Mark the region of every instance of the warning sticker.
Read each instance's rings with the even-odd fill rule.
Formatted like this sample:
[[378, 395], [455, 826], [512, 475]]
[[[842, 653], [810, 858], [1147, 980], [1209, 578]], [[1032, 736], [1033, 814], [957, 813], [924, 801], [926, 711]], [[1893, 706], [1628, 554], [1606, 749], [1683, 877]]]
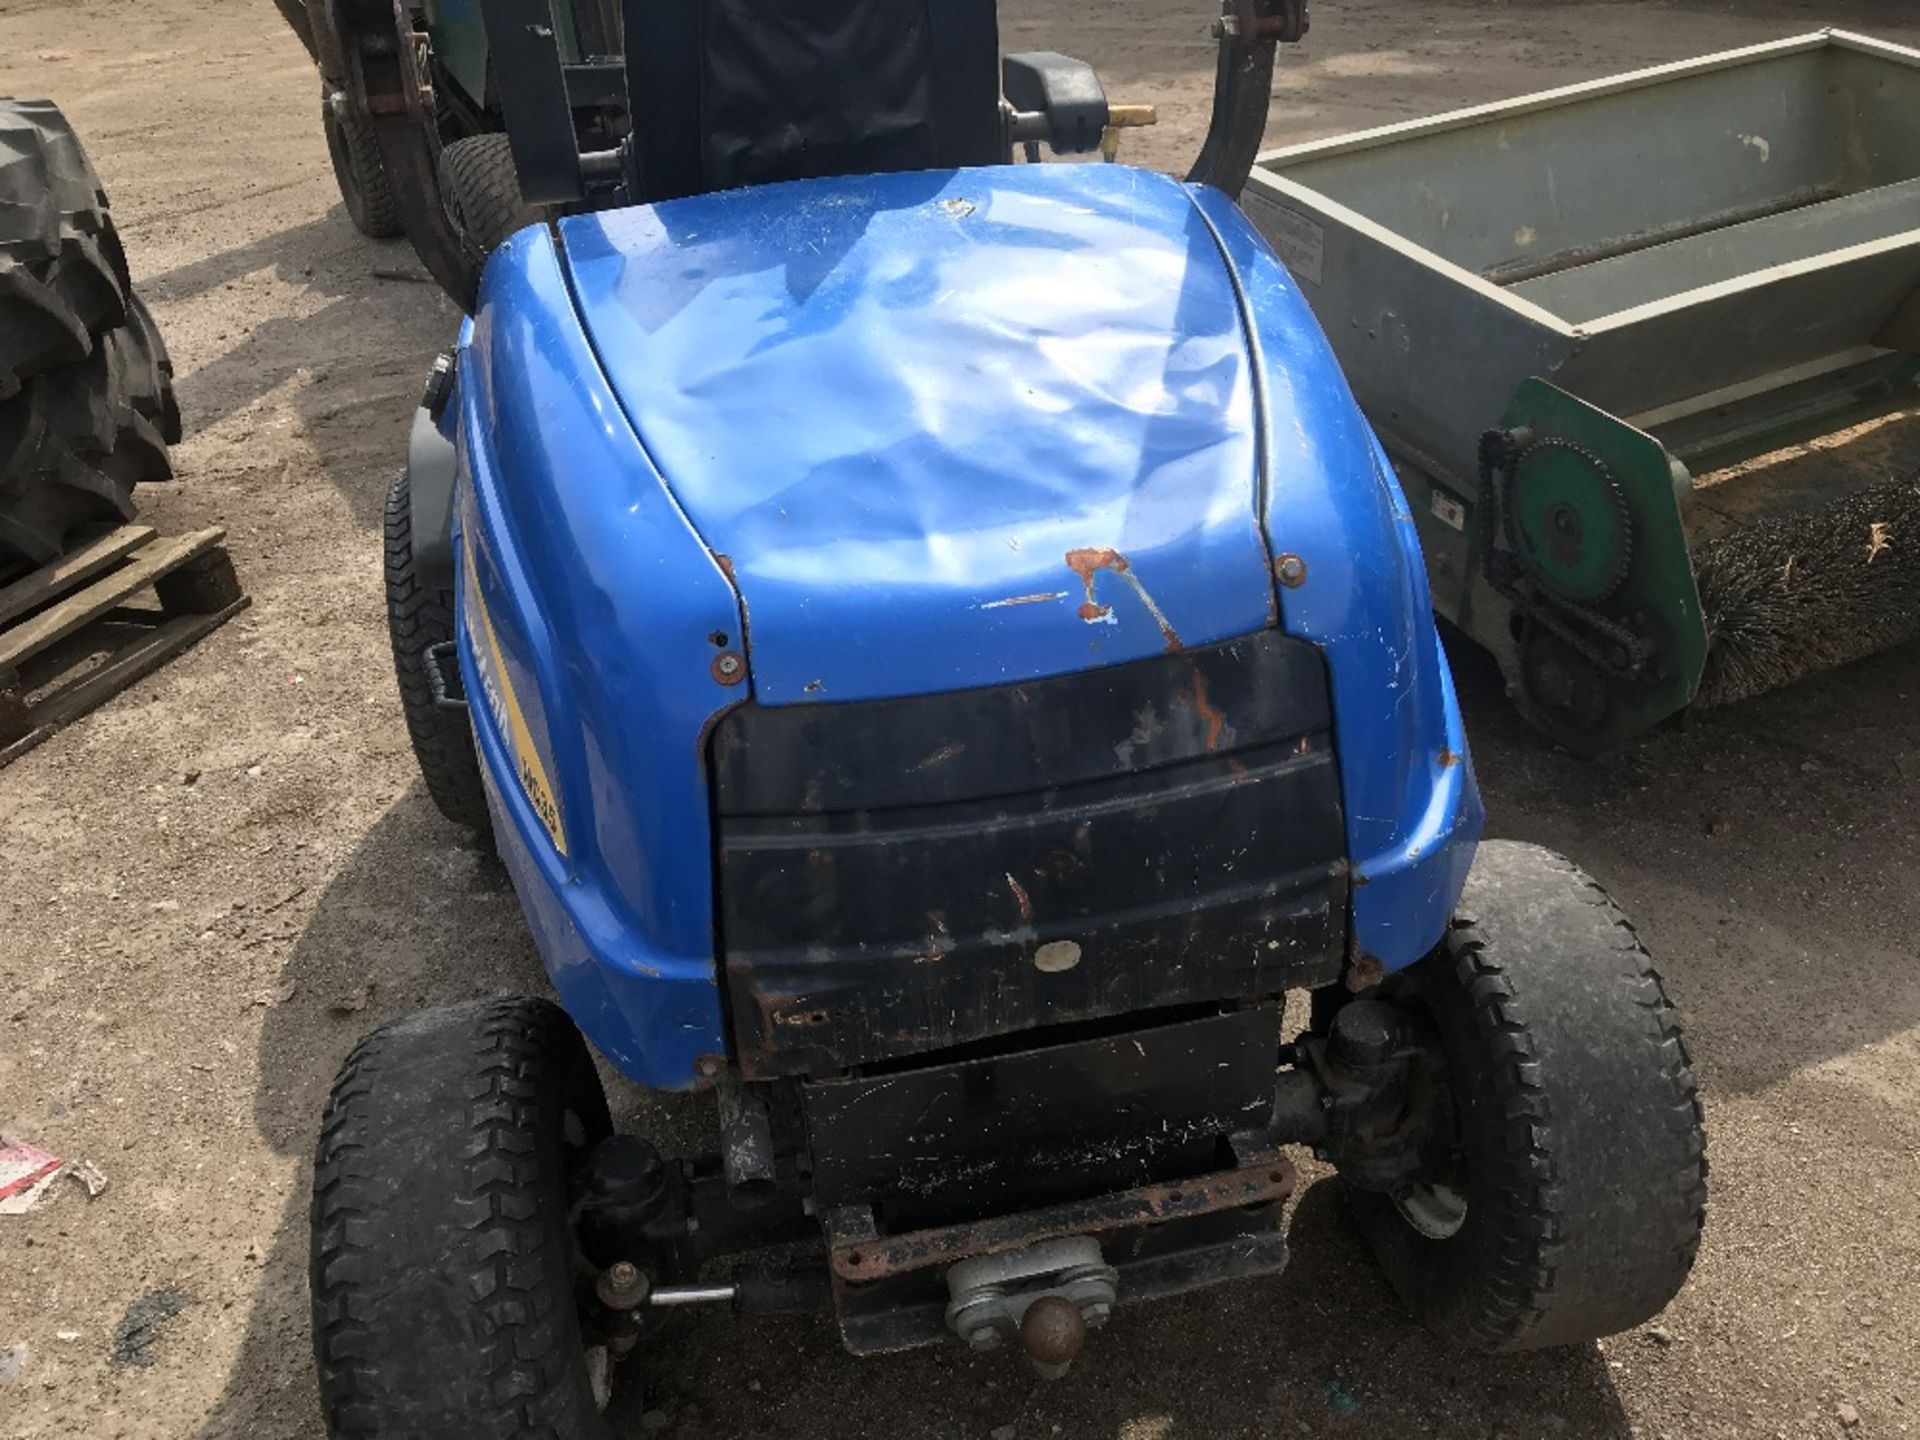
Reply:
[[1463, 531], [1466, 518], [1466, 509], [1463, 503], [1436, 487], [1431, 492], [1430, 507], [1432, 514], [1443, 523], [1458, 531]]
[[558, 853], [564, 858], [568, 853], [565, 833], [555, 791], [511, 682], [494, 627], [482, 597], [474, 562], [470, 558], [465, 568], [465, 616], [476, 669], [486, 707], [514, 763], [520, 787]]

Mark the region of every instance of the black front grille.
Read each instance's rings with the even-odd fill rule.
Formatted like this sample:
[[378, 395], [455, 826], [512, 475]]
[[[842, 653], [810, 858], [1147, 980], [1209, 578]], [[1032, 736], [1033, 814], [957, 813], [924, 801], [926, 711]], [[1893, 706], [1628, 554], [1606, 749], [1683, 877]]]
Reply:
[[1210, 1001], [1253, 999], [1335, 976], [1344, 944], [1347, 876], [1324, 660], [1312, 645], [1269, 632], [1157, 659], [1028, 683], [881, 702], [736, 709], [716, 729], [712, 757], [718, 819], [720, 932], [736, 1042], [748, 1075], [816, 1074], [970, 1043], [1021, 1030]]

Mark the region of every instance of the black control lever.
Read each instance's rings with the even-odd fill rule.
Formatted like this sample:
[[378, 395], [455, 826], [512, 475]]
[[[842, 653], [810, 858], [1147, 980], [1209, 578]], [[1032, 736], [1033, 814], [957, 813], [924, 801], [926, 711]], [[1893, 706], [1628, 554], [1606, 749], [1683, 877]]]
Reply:
[[1310, 25], [1308, 0], [1223, 0], [1222, 13], [1213, 27], [1219, 46], [1212, 114], [1202, 150], [1187, 178], [1192, 182], [1209, 185], [1237, 198], [1250, 174], [1263, 138], [1270, 102], [1276, 45], [1304, 39]]
[[1096, 150], [1109, 123], [1109, 103], [1099, 79], [1090, 64], [1055, 52], [1027, 52], [1007, 55], [1002, 60], [1002, 91], [1012, 111], [1009, 139], [1032, 146], [1044, 140], [1056, 154], [1082, 154]]

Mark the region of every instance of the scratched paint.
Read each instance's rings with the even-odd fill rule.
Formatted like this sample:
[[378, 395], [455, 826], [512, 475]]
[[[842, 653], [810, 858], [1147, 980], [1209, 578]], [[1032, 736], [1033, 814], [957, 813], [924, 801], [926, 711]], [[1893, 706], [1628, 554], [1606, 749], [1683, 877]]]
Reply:
[[1070, 592], [1066, 591], [1055, 591], [1015, 596], [980, 604], [977, 608], [984, 610], [993, 610], [1035, 604], [1056, 602], [1067, 598]]
[[1023, 925], [1031, 925], [1034, 917], [1034, 909], [1028, 892], [1009, 871], [1005, 876], [1009, 888], [1016, 902]]
[[1121, 765], [1130, 769], [1133, 765], [1133, 757], [1137, 747], [1150, 744], [1158, 737], [1162, 728], [1161, 717], [1153, 705], [1148, 704], [1141, 707], [1134, 715], [1134, 727], [1127, 737], [1113, 747], [1113, 752]]
[[925, 913], [931, 931], [920, 957], [920, 963], [936, 963], [954, 949], [955, 943], [952, 938], [945, 911], [940, 909], [932, 909]]
[[945, 764], [963, 754], [967, 747], [963, 741], [952, 741], [938, 748], [918, 762], [912, 769], [916, 773]]

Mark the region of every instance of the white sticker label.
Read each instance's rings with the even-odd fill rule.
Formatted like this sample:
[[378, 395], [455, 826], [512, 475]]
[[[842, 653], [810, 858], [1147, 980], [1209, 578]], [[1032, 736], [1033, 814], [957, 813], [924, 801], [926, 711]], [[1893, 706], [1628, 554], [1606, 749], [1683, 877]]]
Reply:
[[1433, 515], [1444, 523], [1457, 531], [1463, 531], [1466, 518], [1466, 509], [1462, 503], [1436, 487], [1431, 493], [1430, 507]]
[[1275, 207], [1278, 223], [1278, 235], [1273, 237], [1278, 253], [1287, 267], [1297, 278], [1317, 285], [1321, 283], [1324, 253], [1324, 229], [1320, 224], [1297, 212], [1284, 207]]

